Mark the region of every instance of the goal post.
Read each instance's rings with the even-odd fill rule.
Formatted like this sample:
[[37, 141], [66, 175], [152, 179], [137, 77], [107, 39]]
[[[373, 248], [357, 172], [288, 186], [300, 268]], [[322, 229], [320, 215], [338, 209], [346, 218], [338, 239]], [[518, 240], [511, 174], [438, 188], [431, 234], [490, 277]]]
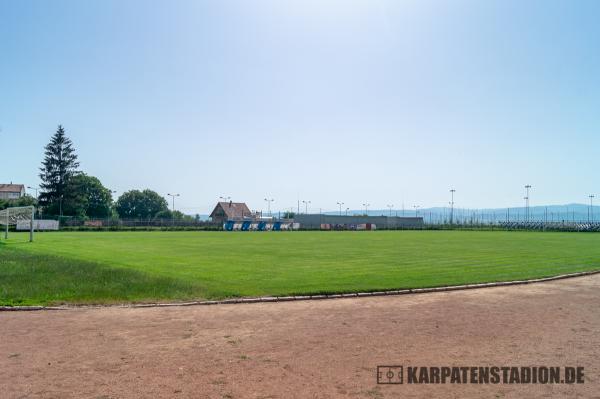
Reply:
[[0, 211], [0, 225], [5, 227], [4, 239], [8, 239], [9, 225], [17, 225], [18, 222], [29, 222], [30, 230], [29, 228], [30, 234], [29, 241], [33, 242], [35, 206], [26, 206], [24, 207], [10, 207]]

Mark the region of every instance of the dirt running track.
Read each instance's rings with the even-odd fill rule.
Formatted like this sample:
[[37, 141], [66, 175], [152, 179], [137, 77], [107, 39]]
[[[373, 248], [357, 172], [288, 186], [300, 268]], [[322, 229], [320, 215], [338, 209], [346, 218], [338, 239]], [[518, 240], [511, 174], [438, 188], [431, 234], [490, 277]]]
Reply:
[[[447, 398], [600, 397], [600, 275], [538, 284], [433, 294], [298, 302], [135, 309], [119, 308], [30, 312], [0, 312], [0, 398], [392, 398], [443, 397]], [[579, 365], [585, 367], [585, 384], [579, 385], [376, 385], [376, 366], [390, 364], [432, 366], [538, 365], [559, 366]]]

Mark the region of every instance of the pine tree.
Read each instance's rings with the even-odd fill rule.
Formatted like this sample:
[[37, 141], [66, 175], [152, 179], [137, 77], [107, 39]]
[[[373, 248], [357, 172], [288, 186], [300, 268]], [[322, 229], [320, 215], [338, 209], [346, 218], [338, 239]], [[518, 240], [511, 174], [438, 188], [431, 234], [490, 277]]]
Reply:
[[58, 215], [62, 216], [62, 201], [64, 197], [67, 184], [70, 177], [77, 173], [77, 169], [79, 165], [72, 142], [65, 134], [63, 127], [59, 125], [49, 144], [45, 148], [45, 157], [42, 163], [40, 177], [42, 181], [41, 185], [42, 191], [40, 198], [40, 204], [46, 207], [46, 213], [54, 214], [58, 211]]

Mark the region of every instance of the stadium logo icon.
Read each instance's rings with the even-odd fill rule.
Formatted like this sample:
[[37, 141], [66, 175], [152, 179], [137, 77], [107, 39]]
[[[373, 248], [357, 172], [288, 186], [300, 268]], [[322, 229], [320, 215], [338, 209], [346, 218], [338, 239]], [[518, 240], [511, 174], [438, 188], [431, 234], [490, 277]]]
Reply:
[[377, 384], [403, 384], [403, 366], [377, 366]]

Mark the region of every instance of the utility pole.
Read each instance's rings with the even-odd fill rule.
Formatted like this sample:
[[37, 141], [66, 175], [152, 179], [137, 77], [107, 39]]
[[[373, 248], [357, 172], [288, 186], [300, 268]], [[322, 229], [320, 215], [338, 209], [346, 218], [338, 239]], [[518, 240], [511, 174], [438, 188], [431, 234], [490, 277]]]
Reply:
[[451, 194], [451, 199], [450, 206], [451, 204], [450, 219], [450, 224], [452, 227], [453, 222], [453, 218], [454, 200], [454, 194], [456, 190], [454, 189], [452, 189], [450, 190]]
[[344, 205], [344, 203], [342, 202], [337, 202], [337, 205], [339, 205], [339, 214], [341, 217], [342, 213], [342, 205]]

